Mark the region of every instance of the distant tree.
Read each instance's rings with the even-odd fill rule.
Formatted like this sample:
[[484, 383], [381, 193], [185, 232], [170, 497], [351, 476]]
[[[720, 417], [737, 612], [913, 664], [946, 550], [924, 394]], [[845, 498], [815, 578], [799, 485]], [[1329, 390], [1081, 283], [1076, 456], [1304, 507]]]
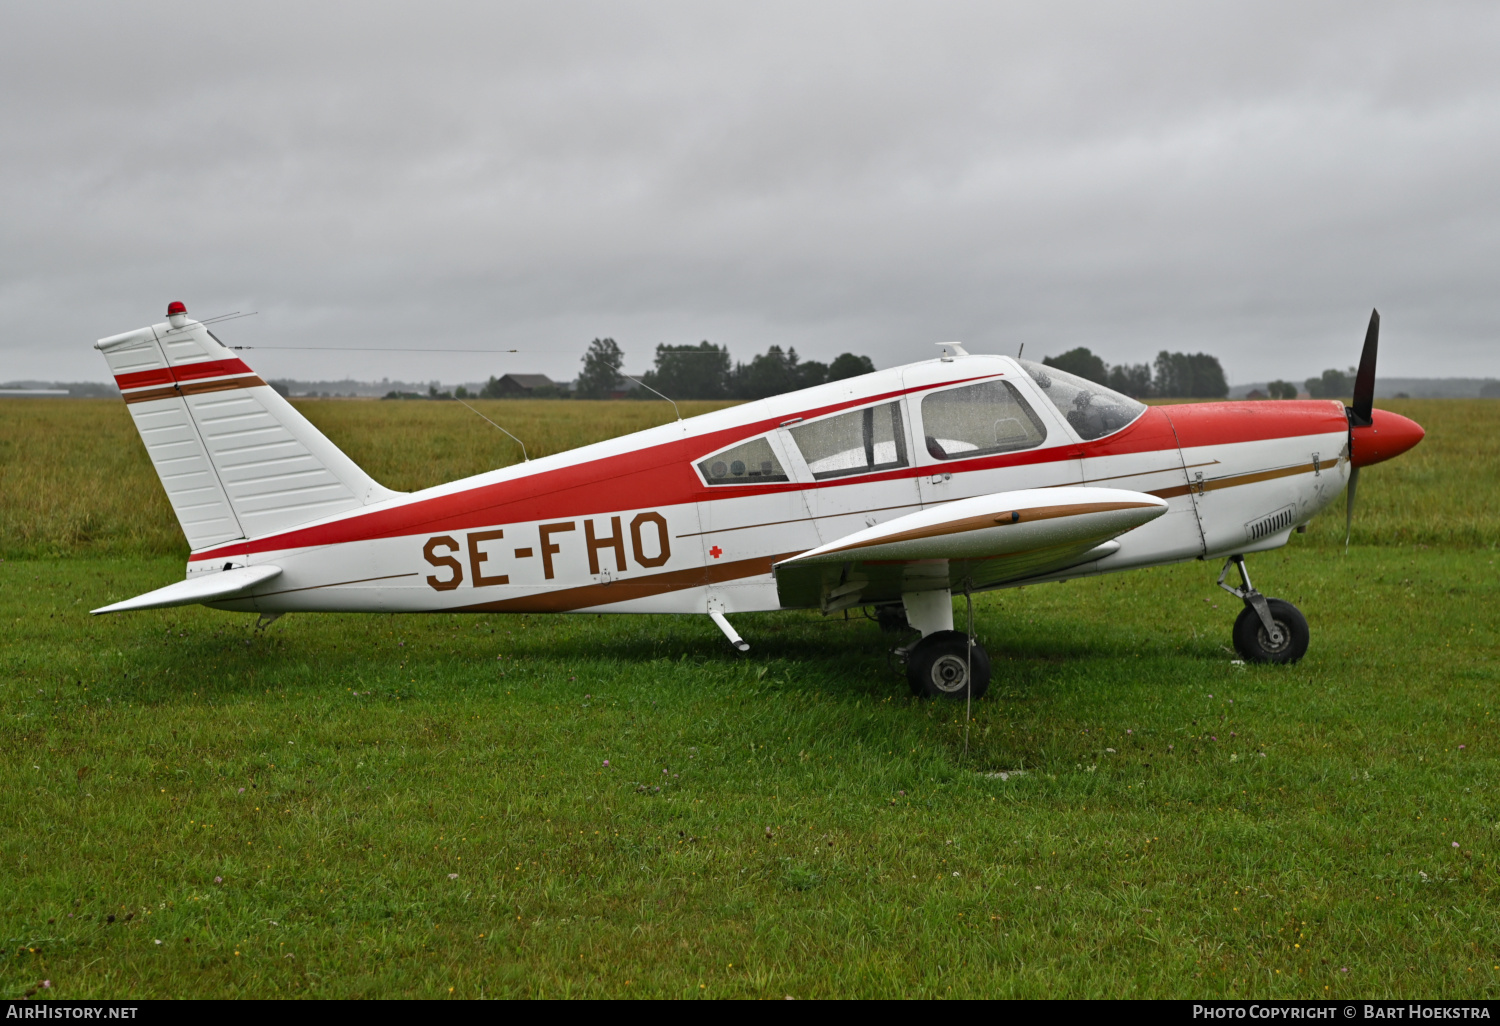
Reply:
[[1094, 354], [1087, 347], [1079, 347], [1055, 357], [1044, 357], [1043, 364], [1086, 379], [1102, 385], [1108, 385], [1109, 371], [1102, 358]]
[[454, 395], [456, 399], [465, 399], [470, 398], [470, 394], [467, 388], [462, 385], [460, 385], [455, 388]]
[[496, 399], [502, 397], [499, 379], [491, 375], [487, 382], [480, 390], [478, 394], [480, 398], [485, 398]]
[[[1500, 381], [1493, 381], [1482, 385], [1479, 393], [1481, 398], [1493, 398], [1500, 399]], [[1405, 395], [1398, 395], [1399, 398], [1409, 398]]]
[[1155, 363], [1156, 376], [1153, 385], [1156, 394], [1163, 397], [1180, 398], [1222, 398], [1228, 394], [1227, 380], [1219, 360], [1208, 354], [1170, 353], [1164, 350], [1159, 353]]
[[290, 391], [289, 382], [278, 380], [272, 380], [267, 383], [273, 390], [284, 398], [290, 396]]
[[728, 396], [731, 368], [729, 351], [704, 341], [699, 344], [678, 346], [658, 345], [656, 349], [655, 370], [642, 377], [645, 382], [673, 399], [720, 399]]
[[829, 366], [818, 361], [805, 361], [798, 364], [794, 373], [795, 388], [806, 388], [823, 384], [829, 380]]
[[1151, 369], [1149, 364], [1138, 364], [1134, 365], [1118, 364], [1110, 368], [1107, 384], [1109, 388], [1138, 399], [1149, 398], [1153, 393]]
[[1205, 353], [1197, 353], [1189, 357], [1192, 374], [1192, 396], [1200, 398], [1223, 398], [1228, 395], [1229, 389], [1226, 375], [1218, 358]]
[[623, 363], [623, 353], [612, 338], [596, 339], [590, 345], [582, 360], [584, 367], [575, 385], [576, 394], [581, 398], [595, 399], [606, 398], [620, 387], [621, 380], [619, 370]]
[[1334, 369], [1326, 369], [1319, 378], [1308, 378], [1305, 384], [1308, 392], [1314, 398], [1339, 398], [1352, 395], [1354, 380], [1358, 370], [1351, 367], [1347, 373]]
[[846, 352], [837, 357], [829, 366], [826, 381], [833, 381], [842, 380], [874, 372], [875, 368], [870, 358], [866, 356], [861, 356]]
[[1169, 398], [1186, 397], [1191, 375], [1186, 363], [1186, 355], [1181, 353], [1170, 353], [1164, 350], [1158, 353], [1155, 363], [1155, 373], [1153, 386], [1158, 396]]
[[784, 351], [778, 346], [772, 345], [765, 354], [754, 356], [748, 364], [737, 364], [733, 376], [733, 390], [736, 398], [757, 399], [792, 391], [797, 387], [799, 359], [794, 348]]
[[1269, 382], [1267, 389], [1270, 399], [1296, 399], [1299, 393], [1298, 387], [1293, 383], [1282, 380], [1277, 380]]

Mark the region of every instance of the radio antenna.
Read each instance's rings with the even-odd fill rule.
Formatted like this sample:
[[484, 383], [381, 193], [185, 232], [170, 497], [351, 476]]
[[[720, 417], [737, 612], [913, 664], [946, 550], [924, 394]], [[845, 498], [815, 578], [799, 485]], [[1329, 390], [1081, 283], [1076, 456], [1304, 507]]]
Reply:
[[529, 457], [524, 444], [521, 440], [465, 402], [461, 399], [456, 399], [459, 403], [467, 408], [477, 416], [505, 434], [514, 441], [521, 447], [523, 454], [523, 460], [529, 463]]
[[261, 350], [330, 351], [363, 352], [408, 352], [431, 353], [478, 353], [485, 354], [508, 353], [519, 353], [518, 349], [503, 349], [499, 350], [481, 349], [417, 348], [326, 347], [318, 346], [247, 346], [226, 347], [235, 350]]
[[237, 311], [230, 313], [216, 316], [200, 320], [199, 323], [205, 325], [245, 317], [256, 316], [259, 311], [254, 311], [246, 313]]
[[617, 370], [616, 372], [619, 376], [635, 383], [660, 397], [671, 404], [679, 422], [682, 420], [681, 415], [676, 403], [668, 397], [643, 382], [622, 373]]

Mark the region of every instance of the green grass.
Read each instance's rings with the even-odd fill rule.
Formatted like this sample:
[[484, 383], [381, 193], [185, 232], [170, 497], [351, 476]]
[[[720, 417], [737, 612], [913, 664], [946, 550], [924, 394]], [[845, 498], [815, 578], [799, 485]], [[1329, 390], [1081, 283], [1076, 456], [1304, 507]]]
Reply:
[[[187, 547], [123, 403], [116, 400], [0, 399], [0, 558], [187, 555]], [[1500, 402], [1489, 400], [1404, 400], [1380, 404], [1416, 419], [1428, 429], [1427, 439], [1400, 459], [1365, 471], [1353, 539], [1360, 544], [1414, 543], [1486, 548], [1500, 538]], [[297, 400], [298, 408], [382, 484], [401, 490], [415, 490], [520, 462], [516, 445], [456, 402]], [[671, 421], [673, 415], [666, 403], [633, 401], [477, 400], [471, 404], [524, 440], [534, 458]], [[1343, 546], [1342, 510], [1314, 522], [1311, 538], [1316, 544]], [[684, 401], [682, 414], [690, 416], [733, 404]]]
[[[0, 558], [176, 555], [185, 560], [189, 551], [124, 404], [118, 400], [68, 400], [0, 399]], [[297, 400], [294, 404], [374, 478], [389, 487], [407, 492], [521, 462], [517, 445], [457, 402]], [[672, 421], [674, 415], [667, 403], [642, 401], [472, 400], [470, 404], [523, 440], [533, 459]], [[685, 417], [733, 404], [687, 400], [679, 404]]]
[[[1238, 667], [1227, 649], [1234, 605], [1202, 563], [979, 597], [977, 627], [995, 662], [995, 686], [965, 729], [961, 708], [908, 698], [873, 623], [800, 613], [738, 617], [752, 653], [736, 657], [705, 618], [290, 615], [257, 634], [250, 617], [194, 608], [90, 619], [87, 608], [178, 578], [181, 553], [151, 554], [148, 535], [31, 542], [65, 554], [0, 561], [0, 750], [8, 780], [0, 795], [0, 996], [17, 997], [48, 979], [57, 998], [96, 996], [1283, 996], [1495, 996], [1500, 993], [1496, 876], [1500, 821], [1493, 701], [1498, 678], [1493, 466], [1472, 461], [1495, 447], [1500, 425], [1450, 436], [1433, 427], [1494, 406], [1433, 403], [1423, 447], [1365, 475], [1355, 547], [1342, 556], [1342, 516], [1251, 562], [1258, 586], [1299, 604], [1313, 626], [1310, 654], [1296, 668]], [[336, 439], [394, 403], [308, 404]], [[99, 475], [124, 454], [72, 453], [74, 477]], [[405, 404], [389, 416], [438, 417], [450, 404]], [[390, 431], [390, 451], [422, 454], [424, 442]], [[11, 448], [3, 473], [43, 475]]]

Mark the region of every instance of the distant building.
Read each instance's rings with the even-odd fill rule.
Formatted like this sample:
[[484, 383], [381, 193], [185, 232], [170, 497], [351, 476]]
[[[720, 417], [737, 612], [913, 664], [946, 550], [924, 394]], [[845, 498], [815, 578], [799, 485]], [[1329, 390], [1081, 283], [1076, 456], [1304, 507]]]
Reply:
[[497, 379], [493, 378], [481, 391], [481, 395], [488, 398], [556, 397], [567, 394], [567, 384], [554, 382], [544, 374], [507, 374]]
[[1245, 398], [1249, 400], [1263, 400], [1267, 398], [1267, 394], [1257, 387], [1248, 392]]

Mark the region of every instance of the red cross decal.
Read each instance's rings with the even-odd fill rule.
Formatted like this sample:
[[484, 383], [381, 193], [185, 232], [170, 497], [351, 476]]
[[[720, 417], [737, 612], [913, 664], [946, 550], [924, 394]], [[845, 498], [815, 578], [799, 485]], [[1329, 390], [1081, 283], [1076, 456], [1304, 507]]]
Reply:
[[723, 550], [715, 544], [709, 551], [709, 553], [713, 558], [718, 559], [723, 554]]

